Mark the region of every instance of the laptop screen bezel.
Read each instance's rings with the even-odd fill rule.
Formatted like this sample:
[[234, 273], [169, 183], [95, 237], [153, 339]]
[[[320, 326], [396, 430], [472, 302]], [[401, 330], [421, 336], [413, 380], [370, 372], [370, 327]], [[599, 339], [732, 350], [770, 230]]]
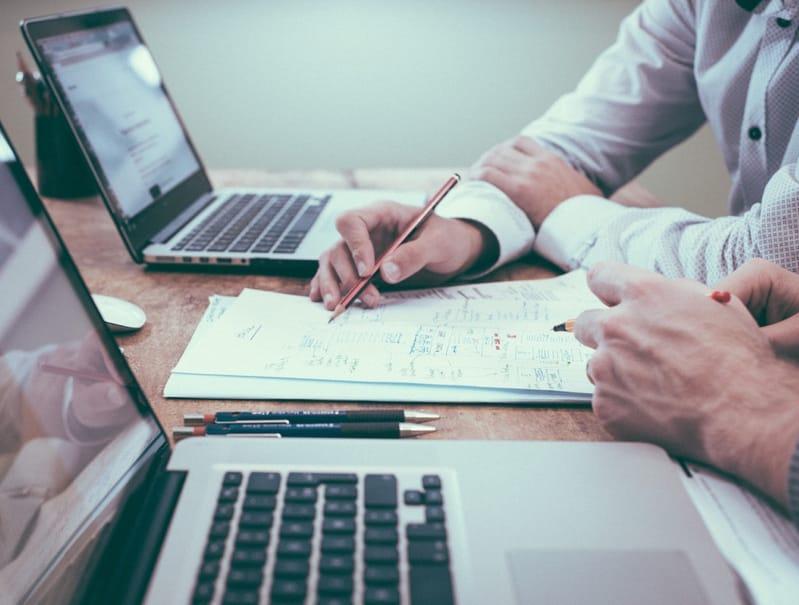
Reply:
[[212, 189], [206, 170], [163, 80], [160, 86], [177, 119], [190, 150], [200, 168], [158, 199], [127, 221], [117, 211], [107, 188], [108, 182], [104, 170], [92, 151], [92, 147], [83, 131], [71, 118], [66, 97], [51, 66], [40, 51], [39, 41], [46, 38], [108, 26], [118, 23], [130, 23], [142, 45], [147, 45], [129, 11], [122, 7], [53, 15], [23, 20], [20, 26], [27, 44], [50, 90], [53, 94], [73, 133], [93, 174], [102, 198], [133, 259], [139, 263], [143, 262], [143, 251], [157, 233]]

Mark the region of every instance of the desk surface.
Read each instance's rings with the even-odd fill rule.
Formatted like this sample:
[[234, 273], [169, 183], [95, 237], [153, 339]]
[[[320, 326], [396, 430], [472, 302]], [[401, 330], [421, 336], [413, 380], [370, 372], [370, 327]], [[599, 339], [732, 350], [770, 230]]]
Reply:
[[[306, 293], [307, 279], [272, 276], [147, 270], [130, 259], [100, 199], [75, 201], [44, 200], [92, 292], [121, 297], [140, 305], [147, 313], [148, 323], [139, 333], [119, 338], [119, 342], [142, 387], [165, 427], [182, 425], [182, 414], [190, 412], [209, 412], [219, 409], [265, 409], [313, 407], [323, 409], [370, 405], [317, 402], [298, 402], [282, 403], [273, 401], [231, 402], [164, 399], [162, 393], [171, 369], [179, 359], [207, 305], [210, 294], [237, 295], [244, 287], [265, 289], [294, 294]], [[534, 408], [487, 405], [420, 404], [407, 406], [408, 409], [422, 409], [439, 413], [443, 417], [436, 424], [438, 432], [426, 438], [485, 439], [609, 440], [587, 407]], [[416, 170], [370, 170], [270, 173], [259, 171], [225, 170], [211, 173], [215, 185], [315, 188], [380, 188], [433, 190], [447, 176], [448, 170]], [[551, 269], [528, 262], [517, 262], [493, 274], [491, 280], [543, 278], [553, 275]]]

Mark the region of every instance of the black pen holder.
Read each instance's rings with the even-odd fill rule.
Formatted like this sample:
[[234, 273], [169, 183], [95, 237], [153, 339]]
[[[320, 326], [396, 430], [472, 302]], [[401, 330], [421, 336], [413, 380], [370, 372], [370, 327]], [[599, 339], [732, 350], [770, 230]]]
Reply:
[[35, 119], [35, 145], [39, 192], [41, 196], [62, 199], [71, 199], [95, 196], [98, 192], [93, 175], [73, 134], [66, 120], [60, 110], [50, 114], [36, 114]]

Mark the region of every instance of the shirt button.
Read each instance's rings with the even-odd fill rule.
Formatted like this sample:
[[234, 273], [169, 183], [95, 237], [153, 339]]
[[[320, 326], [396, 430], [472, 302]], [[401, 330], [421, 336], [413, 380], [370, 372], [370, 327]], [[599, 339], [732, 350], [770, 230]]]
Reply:
[[748, 129], [748, 135], [751, 140], [756, 141], [760, 140], [762, 136], [762, 132], [760, 128], [756, 126], [754, 126]]
[[791, 20], [780, 17], [779, 16], [776, 20], [777, 25], [782, 28], [786, 28], [790, 27], [792, 23]]

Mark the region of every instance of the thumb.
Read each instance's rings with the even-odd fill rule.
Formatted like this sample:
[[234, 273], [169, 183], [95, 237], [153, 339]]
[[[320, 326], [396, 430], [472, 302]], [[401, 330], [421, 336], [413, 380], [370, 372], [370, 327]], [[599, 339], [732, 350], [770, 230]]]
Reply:
[[761, 328], [777, 354], [795, 359], [799, 359], [799, 314], [778, 322]]
[[382, 263], [381, 270], [381, 277], [388, 283], [397, 283], [411, 277], [422, 269], [430, 262], [432, 253], [429, 245], [422, 240], [413, 240], [401, 246]]

